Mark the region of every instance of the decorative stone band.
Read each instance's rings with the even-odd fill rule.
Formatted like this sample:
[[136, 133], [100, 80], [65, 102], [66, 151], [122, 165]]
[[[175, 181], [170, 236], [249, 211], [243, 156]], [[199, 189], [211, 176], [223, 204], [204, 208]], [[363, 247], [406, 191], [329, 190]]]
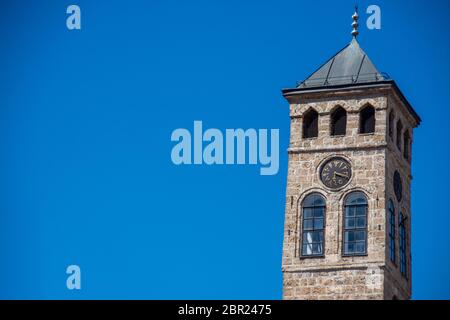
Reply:
[[385, 262], [381, 260], [369, 261], [365, 260], [363, 263], [352, 262], [350, 266], [348, 262], [337, 264], [315, 265], [308, 266], [302, 265], [301, 267], [297, 266], [286, 266], [282, 268], [282, 272], [300, 273], [311, 272], [324, 272], [346, 270], [364, 270], [370, 267], [375, 267], [382, 268], [385, 266]]
[[307, 147], [301, 148], [303, 147], [288, 148], [288, 154], [306, 153], [331, 152], [353, 151], [370, 150], [377, 150], [385, 148], [387, 148], [388, 144], [386, 143], [380, 143], [382, 144], [366, 146], [345, 147], [327, 148], [328, 147], [315, 149], [308, 147]]

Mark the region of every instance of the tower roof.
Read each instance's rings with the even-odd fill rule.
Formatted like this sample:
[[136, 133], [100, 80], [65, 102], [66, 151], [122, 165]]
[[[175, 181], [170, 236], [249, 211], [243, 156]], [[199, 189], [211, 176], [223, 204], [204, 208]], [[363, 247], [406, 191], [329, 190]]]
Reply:
[[387, 75], [378, 71], [378, 70], [360, 46], [355, 37], [353, 37], [352, 41], [345, 47], [337, 53], [305, 80], [296, 87], [301, 88], [323, 87], [350, 84], [354, 84], [383, 81], [388, 79]]
[[286, 98], [293, 97], [303, 94], [311, 94], [323, 92], [344, 91], [358, 89], [376, 89], [381, 90], [386, 88], [393, 91], [406, 107], [416, 121], [416, 125], [420, 124], [421, 120], [408, 101], [397, 86], [394, 80], [391, 80], [387, 74], [379, 72], [370, 59], [360, 46], [356, 38], [359, 34], [358, 27], [358, 11], [356, 6], [355, 12], [352, 16], [353, 21], [351, 33], [353, 37], [350, 43], [333, 56], [306, 79], [298, 84], [295, 88], [285, 89], [281, 90]]

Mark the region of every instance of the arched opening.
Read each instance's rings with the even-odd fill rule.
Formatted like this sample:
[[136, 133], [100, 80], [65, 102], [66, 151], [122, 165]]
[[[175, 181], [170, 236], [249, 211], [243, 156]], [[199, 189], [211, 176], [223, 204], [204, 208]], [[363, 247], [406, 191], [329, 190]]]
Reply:
[[406, 218], [401, 211], [398, 218], [399, 230], [399, 245], [400, 267], [400, 271], [402, 275], [406, 277], [407, 275], [407, 264], [406, 243], [406, 228], [405, 224]]
[[403, 149], [402, 148], [402, 136], [403, 126], [400, 120], [397, 122], [396, 135], [396, 144], [399, 150]]
[[393, 141], [394, 129], [394, 118], [395, 116], [393, 111], [392, 110], [389, 114], [388, 131], [389, 136]]
[[408, 130], [405, 130], [403, 140], [404, 138], [404, 149], [403, 147], [404, 158], [409, 159], [410, 157], [410, 146], [411, 144], [409, 132]]
[[324, 254], [324, 239], [325, 219], [326, 203], [324, 197], [318, 193], [312, 193], [305, 198], [302, 204], [302, 232], [301, 255], [304, 256], [320, 256]]
[[344, 205], [344, 225], [343, 248], [343, 254], [347, 256], [350, 255], [364, 255], [367, 251], [367, 220], [368, 202], [366, 197], [361, 191], [356, 191], [350, 193], [346, 198]]
[[359, 132], [363, 134], [369, 133], [373, 133], [375, 130], [375, 110], [372, 106], [368, 105], [367, 106], [363, 108], [360, 112], [360, 125]]
[[390, 199], [388, 204], [389, 218], [389, 248], [389, 253], [390, 259], [395, 265], [396, 261], [396, 255], [395, 236], [396, 228], [395, 209], [394, 204], [392, 200]]
[[344, 135], [346, 134], [347, 114], [346, 110], [339, 106], [331, 113], [330, 119], [331, 121], [331, 135], [333, 136]]
[[303, 138], [313, 138], [318, 136], [318, 113], [314, 109], [310, 109], [304, 114], [303, 119]]

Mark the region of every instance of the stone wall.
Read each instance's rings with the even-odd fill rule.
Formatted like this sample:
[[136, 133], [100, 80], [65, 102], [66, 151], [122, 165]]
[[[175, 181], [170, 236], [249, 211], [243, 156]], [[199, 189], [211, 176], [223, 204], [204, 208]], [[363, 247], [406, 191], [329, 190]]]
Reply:
[[383, 269], [375, 265], [363, 266], [359, 267], [317, 270], [313, 271], [289, 272], [284, 273], [283, 283], [284, 291], [284, 299], [332, 300], [360, 300], [383, 299]]
[[[410, 294], [410, 282], [402, 278], [394, 264], [390, 265], [387, 244], [386, 214], [387, 198], [392, 196], [392, 177], [394, 168], [401, 167], [403, 177], [409, 176], [409, 161], [402, 158], [398, 150], [396, 156], [392, 151], [392, 140], [387, 136], [388, 110], [398, 107], [396, 100], [384, 91], [358, 91], [352, 92], [296, 97], [289, 98], [290, 105], [291, 127], [287, 186], [282, 271], [283, 269], [283, 298], [291, 299], [391, 299], [393, 295], [400, 299], [407, 299]], [[368, 199], [368, 227], [367, 256], [342, 257], [343, 217], [344, 200], [347, 194], [356, 190], [364, 192]], [[324, 257], [300, 257], [301, 221], [301, 204], [304, 198], [313, 191], [323, 195], [327, 204], [326, 208]], [[352, 164], [352, 178], [349, 184], [337, 191], [328, 190], [319, 180], [319, 168], [330, 156], [342, 156]], [[347, 127], [346, 136], [330, 137], [330, 114], [337, 105], [347, 110]], [[302, 139], [302, 117], [311, 107], [319, 113], [319, 134], [317, 138]], [[368, 104], [374, 107], [376, 120], [375, 132], [370, 134], [359, 134], [359, 111]], [[405, 211], [409, 211], [409, 178], [404, 182], [405, 196], [404, 202]], [[412, 127], [405, 116], [405, 124], [408, 129]], [[398, 118], [404, 116], [399, 112]]]
[[[404, 130], [409, 130], [411, 139], [413, 138], [412, 132], [414, 124], [408, 113], [402, 108], [400, 102], [390, 95], [388, 98], [388, 114], [393, 110], [395, 116], [394, 119], [393, 138], [387, 134], [386, 171], [386, 197], [387, 201], [392, 200], [394, 204], [397, 224], [395, 232], [396, 252], [396, 262], [391, 262], [389, 255], [389, 249], [387, 244], [386, 249], [386, 262], [387, 276], [385, 282], [385, 295], [387, 299], [392, 299], [394, 296], [399, 299], [409, 299], [411, 295], [411, 273], [412, 275], [411, 258], [411, 182], [412, 178], [411, 173], [411, 167], [410, 163], [412, 156], [406, 159], [403, 154], [403, 146], [399, 149], [396, 143], [396, 125], [399, 119], [402, 122]], [[401, 275], [399, 267], [399, 248], [398, 215], [400, 210], [407, 219], [406, 222], [407, 244], [406, 248], [407, 256], [407, 276]], [[399, 171], [403, 184], [403, 195], [400, 203], [395, 197], [393, 185], [393, 178], [395, 170]], [[410, 153], [412, 155], [412, 147]]]

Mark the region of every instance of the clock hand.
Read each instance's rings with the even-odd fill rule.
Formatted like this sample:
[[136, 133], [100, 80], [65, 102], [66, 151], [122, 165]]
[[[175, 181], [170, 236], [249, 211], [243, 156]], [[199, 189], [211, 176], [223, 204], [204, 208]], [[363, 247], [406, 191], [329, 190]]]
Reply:
[[348, 175], [336, 172], [333, 174], [343, 177], [348, 178], [349, 176]]

